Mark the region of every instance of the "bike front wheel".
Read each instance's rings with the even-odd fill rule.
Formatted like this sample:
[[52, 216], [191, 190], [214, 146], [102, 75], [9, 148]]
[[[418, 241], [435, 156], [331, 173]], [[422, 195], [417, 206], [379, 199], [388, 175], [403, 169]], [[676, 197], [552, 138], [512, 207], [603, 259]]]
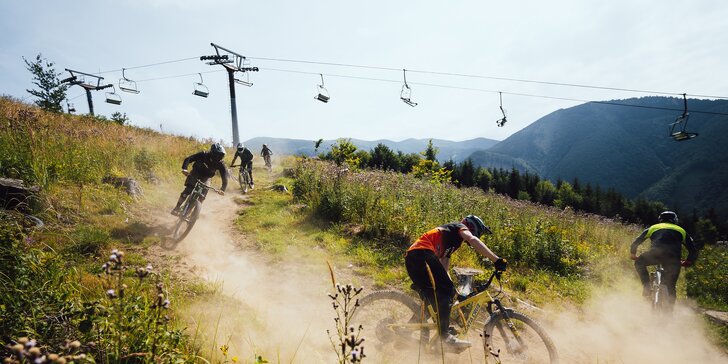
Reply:
[[670, 306], [668, 288], [666, 284], [661, 284], [655, 288], [652, 294], [653, 302], [653, 309], [659, 311], [668, 311]]
[[496, 362], [509, 363], [545, 363], [554, 364], [559, 363], [558, 353], [552, 340], [543, 328], [531, 318], [526, 315], [507, 309], [508, 319], [503, 312], [498, 312], [491, 316], [487, 323], [484, 330], [486, 354], [493, 358], [497, 358]]
[[201, 205], [199, 201], [196, 200], [192, 202], [181, 212], [173, 232], [173, 239], [177, 242], [179, 242], [185, 238], [189, 233], [194, 225], [196, 221], [199, 216]]
[[239, 173], [238, 179], [241, 189], [243, 193], [247, 193], [249, 189], [250, 185], [250, 176], [247, 170], [241, 170]]
[[359, 305], [353, 315], [351, 323], [355, 325], [362, 325], [362, 335], [366, 338], [377, 338], [373, 342], [375, 347], [384, 352], [402, 349], [403, 344], [411, 344], [426, 343], [429, 336], [429, 329], [417, 327], [423, 320], [422, 307], [411, 297], [399, 291], [387, 290], [372, 292], [359, 300]]

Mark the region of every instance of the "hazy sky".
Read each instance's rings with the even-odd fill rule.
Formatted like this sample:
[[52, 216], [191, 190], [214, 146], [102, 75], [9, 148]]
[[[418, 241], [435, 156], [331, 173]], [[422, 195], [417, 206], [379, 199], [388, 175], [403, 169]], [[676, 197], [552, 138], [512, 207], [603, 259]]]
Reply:
[[[67, 68], [102, 75], [105, 83], [118, 84], [122, 68], [127, 68], [126, 77], [137, 80], [140, 94], [119, 93], [124, 100], [120, 106], [104, 103], [104, 91], [94, 92], [95, 113], [109, 116], [116, 111], [125, 112], [134, 124], [196, 137], [211, 137], [231, 141], [230, 101], [226, 75], [221, 66], [208, 66], [198, 58], [212, 53], [211, 41], [245, 55], [261, 72], [249, 74], [254, 87], [237, 86], [237, 105], [241, 140], [262, 136], [309, 139], [347, 137], [366, 139], [438, 138], [460, 140], [482, 137], [502, 140], [548, 113], [583, 103], [569, 100], [607, 100], [654, 94], [498, 80], [492, 78], [503, 78], [699, 95], [728, 96], [728, 0], [492, 1], [255, 1], [213, 0], [51, 1], [0, 1], [0, 93], [33, 100], [25, 90], [32, 87], [32, 76], [25, 68], [22, 57], [32, 60], [39, 53], [55, 63], [58, 72]], [[67, 92], [79, 113], [89, 112], [82, 87], [74, 86]], [[417, 107], [410, 107], [400, 100], [403, 67], [408, 69], [407, 80]], [[314, 99], [321, 72], [332, 100], [327, 105]], [[194, 82], [199, 82], [199, 72], [210, 91], [208, 99], [192, 95]], [[503, 102], [509, 121], [502, 129], [495, 125], [501, 116], [498, 91], [503, 92]], [[493, 77], [488, 78], [439, 75], [432, 72]], [[332, 66], [324, 62], [368, 67]], [[175, 60], [181, 61], [146, 67], [138, 67]]]

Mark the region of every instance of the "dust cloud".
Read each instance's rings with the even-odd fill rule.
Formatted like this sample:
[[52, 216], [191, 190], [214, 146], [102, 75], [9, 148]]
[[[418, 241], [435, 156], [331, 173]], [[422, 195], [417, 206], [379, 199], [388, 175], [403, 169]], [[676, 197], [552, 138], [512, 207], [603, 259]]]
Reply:
[[[256, 354], [272, 362], [326, 363], [337, 362], [326, 331], [334, 329], [334, 312], [326, 293], [332, 291], [331, 283], [325, 260], [313, 261], [291, 254], [276, 259], [238, 248], [236, 242], [242, 235], [233, 231], [232, 224], [240, 207], [233, 201], [232, 192], [223, 197], [210, 193], [204, 203], [201, 215], [189, 236], [176, 247], [186, 263], [195, 267], [196, 274], [210, 282], [219, 285], [222, 295], [215, 295], [205, 301], [199, 299], [188, 305], [183, 315], [189, 323], [187, 332], [200, 348], [203, 356], [221, 358], [220, 345], [229, 344], [228, 359], [237, 355], [242, 362], [251, 362]], [[566, 310], [562, 307], [551, 307], [542, 312], [521, 311], [536, 318], [552, 337], [558, 349], [562, 363], [637, 363], [644, 364], [696, 363], [707, 364], [728, 362], [728, 356], [708, 341], [700, 314], [678, 302], [671, 316], [655, 315], [639, 294], [634, 282], [627, 282], [619, 288], [595, 293], [592, 300], [578, 310]], [[412, 349], [378, 354], [372, 346], [365, 361], [376, 363], [442, 362], [440, 355], [425, 354]], [[446, 362], [481, 362], [464, 353], [445, 355]]]
[[189, 235], [176, 247], [176, 251], [181, 252], [185, 261], [193, 266], [200, 277], [220, 286], [221, 295], [213, 295], [213, 301], [199, 302], [190, 305], [184, 314], [192, 324], [188, 328], [188, 334], [203, 346], [201, 354], [220, 356], [221, 352], [218, 348], [224, 344], [229, 345], [228, 359], [236, 355], [243, 361], [252, 360], [255, 353], [272, 362], [335, 362], [336, 358], [327, 334], [326, 329], [334, 330], [334, 312], [326, 293], [333, 290], [325, 261], [307, 261], [294, 256], [280, 258], [273, 260], [251, 251], [244, 251], [235, 246], [240, 234], [232, 231], [233, 222], [240, 207], [233, 200], [234, 192], [230, 192], [223, 197], [210, 193], [203, 204], [201, 215]]
[[650, 306], [641, 296], [641, 289], [633, 282], [627, 282], [608, 292], [596, 292], [591, 301], [577, 312], [572, 311], [541, 318], [541, 320], [551, 319], [545, 326], [557, 345], [562, 363], [628, 363], [651, 364], [693, 363], [707, 364], [728, 362], [728, 356], [712, 344], [706, 336], [703, 321], [699, 314], [679, 300], [671, 314], [660, 314], [653, 312]]

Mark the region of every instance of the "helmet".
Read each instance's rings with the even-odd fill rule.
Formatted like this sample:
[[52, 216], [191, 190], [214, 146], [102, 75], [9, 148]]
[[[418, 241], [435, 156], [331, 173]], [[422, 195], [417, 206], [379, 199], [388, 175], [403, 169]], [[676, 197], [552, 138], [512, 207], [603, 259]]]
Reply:
[[215, 144], [212, 144], [210, 149], [210, 153], [213, 158], [214, 159], [219, 161], [223, 159], [226, 153], [224, 148], [218, 143], [213, 143]]
[[470, 231], [474, 236], [479, 237], [485, 233], [493, 233], [484, 223], [480, 218], [474, 215], [467, 215], [461, 222], [466, 225]]
[[244, 148], [244, 147], [243, 143], [239, 142], [236, 146], [237, 150], [243, 150]]
[[661, 213], [660, 212], [659, 219], [658, 217], [659, 222], [668, 222], [673, 224], [677, 224], [678, 222], [678, 217], [676, 213], [671, 211], [665, 211]]
[[267, 145], [265, 144], [262, 145], [263, 148], [267, 148]]

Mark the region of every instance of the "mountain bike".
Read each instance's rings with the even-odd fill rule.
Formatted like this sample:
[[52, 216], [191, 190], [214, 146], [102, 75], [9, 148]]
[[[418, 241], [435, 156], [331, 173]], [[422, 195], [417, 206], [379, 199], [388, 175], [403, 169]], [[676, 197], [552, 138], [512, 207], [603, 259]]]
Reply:
[[[495, 270], [485, 283], [473, 285], [474, 277], [484, 272], [479, 270], [466, 268], [454, 268], [458, 283], [457, 287], [458, 299], [452, 306], [451, 321], [455, 326], [450, 327], [451, 332], [461, 338], [469, 339], [474, 345], [470, 348], [461, 349], [447, 348], [457, 353], [470, 350], [471, 358], [478, 357], [475, 361], [483, 362], [492, 359], [496, 363], [559, 363], [559, 358], [555, 345], [544, 329], [535, 321], [524, 314], [504, 306], [499, 297], [504, 294], [500, 280], [502, 272]], [[375, 347], [385, 352], [390, 345], [392, 350], [402, 349], [402, 346], [415, 345], [427, 351], [436, 351], [440, 349], [435, 309], [430, 305], [425, 305], [424, 297], [420, 294], [419, 304], [412, 296], [396, 290], [386, 290], [371, 293], [359, 300], [358, 306], [351, 321], [363, 325], [365, 337], [376, 337]], [[494, 280], [498, 282], [497, 292], [493, 297], [488, 290]], [[483, 307], [488, 314], [483, 318], [481, 314]]]
[[241, 165], [234, 165], [230, 167], [242, 167], [240, 168], [239, 168], [238, 177], [238, 181], [240, 185], [241, 189], [243, 193], [247, 193], [250, 188], [252, 188], [252, 179], [250, 173], [247, 168], [243, 168], [243, 166]]
[[179, 242], [187, 236], [198, 219], [201, 208], [201, 203], [204, 199], [206, 190], [211, 189], [219, 194], [223, 191], [218, 190], [213, 187], [207, 185], [199, 180], [196, 180], [196, 184], [192, 191], [187, 197], [180, 210], [177, 221], [174, 228], [172, 238], [177, 242]]
[[271, 156], [270, 155], [265, 155], [263, 156], [265, 164], [266, 167], [269, 174], [272, 172]]
[[670, 305], [669, 300], [668, 286], [662, 281], [664, 274], [664, 270], [661, 264], [657, 264], [654, 271], [650, 272], [650, 296], [652, 308], [657, 311], [663, 311], [669, 308]]

